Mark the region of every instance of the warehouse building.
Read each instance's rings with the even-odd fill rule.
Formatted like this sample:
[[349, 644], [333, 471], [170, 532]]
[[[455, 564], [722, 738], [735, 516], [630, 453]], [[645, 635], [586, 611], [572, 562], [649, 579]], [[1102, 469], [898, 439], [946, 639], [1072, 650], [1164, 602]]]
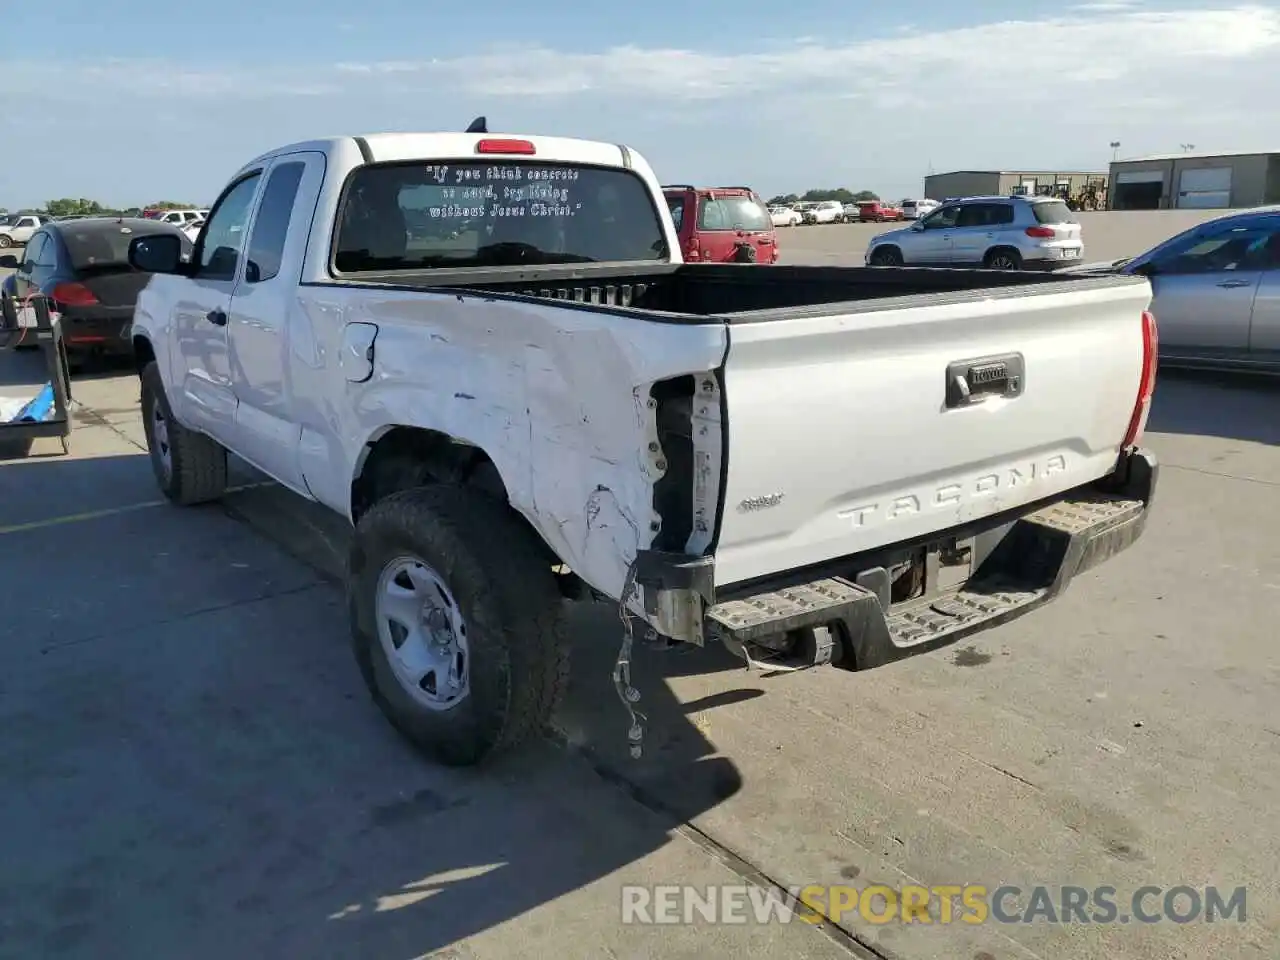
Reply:
[[1090, 190], [1105, 195], [1106, 174], [1098, 172], [1058, 171], [954, 171], [926, 176], [924, 183], [925, 198], [942, 201], [952, 197], [1010, 195], [1029, 195], [1077, 197]]
[[1118, 161], [1111, 163], [1109, 206], [1113, 209], [1226, 208], [1250, 207], [1280, 202], [1280, 153], [1231, 153], [1201, 154], [1186, 152]]

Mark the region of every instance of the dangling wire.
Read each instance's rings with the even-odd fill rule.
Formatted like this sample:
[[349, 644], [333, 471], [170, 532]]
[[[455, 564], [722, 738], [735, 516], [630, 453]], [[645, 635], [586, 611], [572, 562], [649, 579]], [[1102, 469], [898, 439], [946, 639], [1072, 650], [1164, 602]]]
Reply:
[[634, 561], [629, 568], [619, 602], [619, 614], [623, 629], [623, 637], [613, 671], [613, 680], [615, 689], [629, 716], [628, 740], [630, 745], [630, 754], [633, 759], [639, 759], [643, 752], [644, 725], [647, 721], [645, 714], [635, 709], [634, 705], [640, 701], [640, 692], [632, 685], [630, 676], [631, 655], [634, 637], [633, 617], [627, 606], [636, 587], [636, 565]]

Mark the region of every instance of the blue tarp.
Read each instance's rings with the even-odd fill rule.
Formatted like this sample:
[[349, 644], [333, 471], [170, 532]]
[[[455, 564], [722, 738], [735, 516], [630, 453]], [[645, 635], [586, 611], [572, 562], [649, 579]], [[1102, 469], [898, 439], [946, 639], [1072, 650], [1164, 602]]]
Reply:
[[22, 407], [18, 411], [9, 421], [10, 423], [39, 422], [49, 420], [55, 413], [54, 392], [52, 383], [46, 383], [39, 393], [30, 401]]

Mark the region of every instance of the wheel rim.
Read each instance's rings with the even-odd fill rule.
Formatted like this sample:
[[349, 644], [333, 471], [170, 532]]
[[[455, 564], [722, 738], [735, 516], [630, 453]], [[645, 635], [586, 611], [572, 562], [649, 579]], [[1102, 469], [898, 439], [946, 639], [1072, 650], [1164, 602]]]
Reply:
[[6, 236], [0, 236], [0, 248], [8, 248], [11, 244], [11, 240]]
[[1004, 270], [1013, 269], [1017, 266], [1011, 257], [1007, 255], [997, 255], [991, 259], [990, 264], [991, 268]]
[[168, 421], [158, 403], [153, 403], [151, 414], [151, 429], [152, 437], [151, 452], [162, 473], [166, 479], [170, 477], [172, 472], [172, 454], [170, 441]]
[[395, 558], [384, 567], [377, 584], [376, 611], [378, 637], [396, 680], [415, 701], [430, 710], [441, 711], [454, 707], [469, 694], [470, 659], [466, 624], [458, 605], [443, 578], [427, 564], [415, 557]]

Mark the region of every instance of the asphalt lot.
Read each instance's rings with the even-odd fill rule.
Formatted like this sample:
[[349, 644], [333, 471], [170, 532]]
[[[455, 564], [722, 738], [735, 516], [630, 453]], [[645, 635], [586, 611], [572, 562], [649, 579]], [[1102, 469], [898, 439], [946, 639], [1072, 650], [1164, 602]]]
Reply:
[[[78, 420], [69, 459], [42, 442], [27, 459], [0, 460], [0, 567], [8, 586], [0, 635], [0, 957], [387, 957], [847, 957], [841, 935], [806, 926], [620, 926], [622, 883], [727, 883], [754, 872], [780, 884], [1114, 885], [1122, 898], [1143, 885], [1248, 887], [1247, 923], [882, 925], [846, 916], [840, 926], [881, 956], [909, 960], [1273, 958], [1280, 954], [1279, 828], [1267, 815], [1280, 788], [1280, 664], [1273, 621], [1280, 606], [1280, 388], [1265, 383], [1162, 375], [1147, 440], [1163, 461], [1159, 502], [1140, 544], [1080, 579], [1056, 604], [956, 647], [861, 675], [822, 670], [762, 681], [719, 650], [639, 658], [636, 677], [649, 718], [648, 753], [639, 763], [625, 758], [625, 721], [609, 680], [619, 629], [609, 608], [580, 610], [573, 689], [557, 724], [562, 738], [486, 773], [444, 771], [422, 762], [395, 737], [365, 696], [348, 650], [341, 595], [331, 579], [341, 562], [341, 525], [274, 487], [249, 487], [218, 506], [182, 511], [158, 503], [138, 424], [136, 379], [91, 373], [74, 384]], [[850, 263], [871, 226], [797, 228], [782, 235], [786, 259]], [[1090, 258], [1120, 257], [1149, 245], [1151, 224], [1119, 223], [1121, 240], [1086, 222]], [[4, 381], [31, 380], [25, 357], [2, 356]]]

